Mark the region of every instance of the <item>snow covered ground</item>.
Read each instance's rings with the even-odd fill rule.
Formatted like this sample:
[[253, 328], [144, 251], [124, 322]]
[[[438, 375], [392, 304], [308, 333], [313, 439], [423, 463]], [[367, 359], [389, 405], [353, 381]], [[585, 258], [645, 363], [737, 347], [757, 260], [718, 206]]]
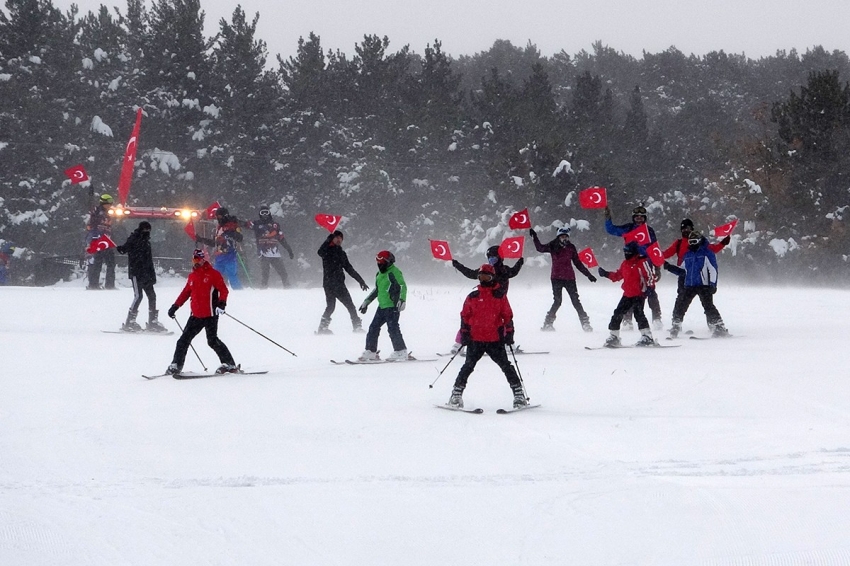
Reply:
[[[128, 336], [101, 332], [119, 327], [131, 299], [131, 290], [86, 292], [81, 281], [44, 288], [0, 288], [0, 339], [5, 360], [0, 397], [0, 565], [374, 565], [847, 564], [850, 560], [850, 396], [846, 347], [849, 292], [841, 290], [737, 287], [724, 282], [715, 299], [735, 339], [675, 342], [682, 347], [662, 350], [585, 351], [603, 342], [608, 319], [620, 295], [619, 286], [604, 280], [592, 285], [580, 277], [579, 288], [596, 332], [585, 334], [567, 300], [552, 334], [538, 331], [551, 298], [545, 278], [522, 274], [511, 287], [519, 346], [552, 353], [517, 358], [536, 411], [502, 416], [493, 411], [510, 404], [511, 392], [497, 367], [485, 357], [471, 378], [464, 401], [487, 411], [479, 416], [434, 409], [447, 400], [460, 359], [429, 389], [447, 360], [401, 365], [335, 367], [328, 360], [358, 356], [365, 336], [353, 333], [344, 310], [338, 307], [329, 337], [313, 335], [325, 302], [320, 288], [234, 292], [227, 312], [299, 354], [295, 358], [233, 321], [222, 319], [220, 334], [244, 368], [269, 370], [268, 375], [219, 377], [188, 381], [143, 379], [140, 374], [161, 373], [169, 363], [177, 336]], [[413, 281], [401, 329], [415, 356], [432, 358], [452, 345], [462, 299], [474, 283], [453, 272], [440, 287]], [[163, 315], [178, 293], [182, 280], [172, 279], [157, 285]], [[708, 334], [698, 302], [684, 323], [698, 335]], [[660, 285], [667, 324], [675, 292], [669, 277]], [[218, 363], [201, 335], [194, 346], [209, 369]], [[203, 369], [190, 350], [186, 370]], [[389, 338], [383, 333], [380, 347], [389, 354]], [[351, 290], [358, 305], [364, 293]], [[177, 314], [185, 322], [188, 305]]]

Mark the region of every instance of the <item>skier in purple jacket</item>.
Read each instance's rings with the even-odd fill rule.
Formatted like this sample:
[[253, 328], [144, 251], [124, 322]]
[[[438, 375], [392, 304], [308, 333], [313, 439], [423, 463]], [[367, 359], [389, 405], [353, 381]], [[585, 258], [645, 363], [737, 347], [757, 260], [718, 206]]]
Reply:
[[553, 293], [553, 303], [545, 318], [542, 331], [555, 331], [553, 325], [558, 311], [562, 303], [562, 293], [565, 288], [580, 319], [583, 330], [587, 332], [592, 332], [592, 328], [587, 314], [583, 308], [578, 295], [574, 266], [592, 282], [596, 283], [596, 277], [580, 262], [576, 247], [570, 240], [570, 228], [566, 226], [558, 230], [556, 238], [546, 244], [541, 244], [536, 232], [531, 228], [529, 231], [538, 252], [550, 254], [552, 259], [551, 274], [551, 281]]

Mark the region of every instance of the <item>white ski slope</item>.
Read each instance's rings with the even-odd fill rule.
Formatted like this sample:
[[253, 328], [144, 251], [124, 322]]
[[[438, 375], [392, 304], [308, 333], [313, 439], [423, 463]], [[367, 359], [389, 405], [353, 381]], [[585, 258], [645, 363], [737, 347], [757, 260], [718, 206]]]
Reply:
[[[81, 281], [44, 288], [0, 288], [0, 338], [4, 363], [0, 401], [0, 565], [525, 565], [850, 564], [850, 374], [847, 363], [848, 291], [723, 285], [715, 298], [734, 339], [678, 342], [681, 348], [586, 351], [583, 346], [601, 344], [621, 289], [614, 283], [578, 281], [595, 333], [584, 334], [567, 299], [552, 334], [538, 331], [552, 297], [544, 274], [516, 278], [511, 289], [519, 346], [552, 354], [517, 357], [530, 397], [544, 406], [522, 414], [496, 415], [494, 409], [510, 406], [511, 392], [497, 367], [486, 357], [471, 378], [464, 401], [487, 412], [473, 415], [437, 410], [432, 404], [446, 402], [461, 360], [456, 360], [430, 390], [447, 357], [431, 363], [353, 367], [330, 365], [329, 360], [355, 357], [362, 351], [365, 335], [352, 333], [346, 312], [338, 306], [330, 336], [313, 335], [325, 303], [321, 289], [234, 291], [227, 312], [299, 354], [295, 358], [228, 318], [221, 320], [220, 334], [244, 368], [270, 370], [268, 375], [219, 377], [188, 381], [142, 379], [142, 373], [161, 373], [169, 363], [177, 337], [104, 334], [122, 323], [132, 291], [84, 291]], [[429, 357], [452, 346], [462, 301], [474, 283], [453, 272], [441, 286], [412, 282], [401, 330], [415, 356]], [[173, 278], [156, 286], [165, 324], [178, 330], [164, 314], [184, 282]], [[708, 333], [697, 301], [684, 324], [699, 336]], [[675, 291], [670, 277], [660, 284], [667, 325]], [[202, 336], [193, 343], [208, 368], [219, 365]], [[186, 370], [203, 369], [190, 350]], [[385, 356], [391, 349], [385, 331], [380, 342]], [[188, 315], [188, 304], [177, 313], [182, 324]], [[637, 341], [637, 331], [624, 333], [625, 341]], [[355, 304], [365, 295], [351, 286]]]

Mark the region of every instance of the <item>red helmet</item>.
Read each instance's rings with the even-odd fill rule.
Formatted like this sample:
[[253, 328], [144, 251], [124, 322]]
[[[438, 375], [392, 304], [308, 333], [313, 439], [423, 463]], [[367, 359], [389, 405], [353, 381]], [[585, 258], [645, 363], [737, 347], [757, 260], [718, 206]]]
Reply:
[[395, 258], [393, 254], [386, 250], [384, 250], [379, 252], [376, 256], [376, 260], [378, 264], [384, 264], [391, 265], [395, 262]]
[[197, 266], [201, 265], [207, 261], [207, 256], [205, 252], [201, 249], [195, 249], [193, 253], [192, 260], [193, 266]]

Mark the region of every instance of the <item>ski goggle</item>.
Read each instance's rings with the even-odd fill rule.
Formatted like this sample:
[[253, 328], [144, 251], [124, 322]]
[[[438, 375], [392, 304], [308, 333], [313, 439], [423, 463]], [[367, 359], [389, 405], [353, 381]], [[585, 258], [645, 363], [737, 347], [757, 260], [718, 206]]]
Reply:
[[688, 244], [692, 246], [700, 245], [701, 239], [698, 239], [692, 238], [688, 240]]
[[262, 216], [268, 216], [270, 215], [270, 211], [266, 209], [262, 210], [260, 210], [259, 214]]
[[488, 262], [489, 264], [494, 266], [497, 262], [498, 264], [499, 258], [497, 257], [488, 257]]
[[478, 280], [481, 282], [491, 282], [494, 278], [493, 274], [486, 272], [479, 272], [478, 276]]

